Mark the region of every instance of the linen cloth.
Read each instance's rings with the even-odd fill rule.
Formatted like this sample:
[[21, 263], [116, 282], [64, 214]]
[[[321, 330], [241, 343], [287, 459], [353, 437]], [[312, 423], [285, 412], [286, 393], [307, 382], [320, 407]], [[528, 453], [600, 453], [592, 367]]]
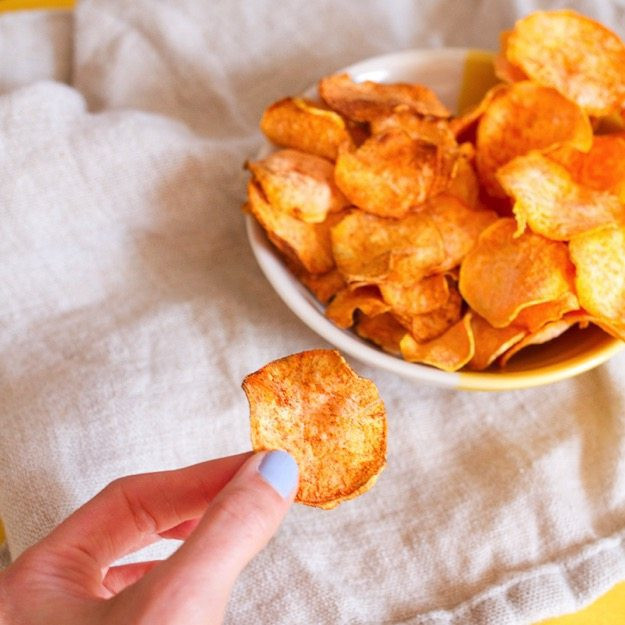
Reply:
[[[0, 37], [38, 45], [14, 50], [28, 54], [19, 71], [7, 70], [10, 49], [0, 66], [0, 506], [13, 558], [111, 480], [123, 474], [172, 468], [249, 449], [247, 405], [239, 384], [244, 376], [275, 357], [325, 344], [286, 308], [263, 277], [246, 242], [242, 212], [246, 176], [241, 165], [262, 145], [257, 124], [263, 108], [275, 99], [300, 92], [320, 76], [370, 55], [414, 47], [463, 46], [497, 48], [498, 32], [532, 9], [560, 6], [559, 2], [437, 1], [317, 1], [86, 0], [76, 8], [73, 27], [66, 13], [0, 17]], [[519, 625], [578, 609], [625, 577], [625, 353], [598, 369], [546, 388], [494, 394], [457, 392], [418, 385], [354, 362], [358, 372], [376, 381], [389, 413], [388, 465], [373, 491], [330, 512], [295, 505], [277, 536], [240, 578], [230, 603], [227, 623], [475, 625]], [[567, 2], [625, 35], [622, 2]]]

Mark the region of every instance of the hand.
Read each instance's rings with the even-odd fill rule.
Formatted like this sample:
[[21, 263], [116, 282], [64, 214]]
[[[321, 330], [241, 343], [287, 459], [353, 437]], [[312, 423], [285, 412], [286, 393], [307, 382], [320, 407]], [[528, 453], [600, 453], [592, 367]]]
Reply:
[[[27, 550], [11, 565], [0, 574], [0, 625], [113, 625], [126, 624], [209, 625], [221, 623], [231, 588], [242, 569], [266, 544], [277, 529], [293, 500], [298, 480], [296, 462], [284, 451], [254, 454], [248, 453], [206, 462], [179, 470], [130, 476], [116, 480], [68, 518], [43, 540]], [[168, 560], [111, 566], [121, 557], [161, 538], [178, 538], [186, 541]]]

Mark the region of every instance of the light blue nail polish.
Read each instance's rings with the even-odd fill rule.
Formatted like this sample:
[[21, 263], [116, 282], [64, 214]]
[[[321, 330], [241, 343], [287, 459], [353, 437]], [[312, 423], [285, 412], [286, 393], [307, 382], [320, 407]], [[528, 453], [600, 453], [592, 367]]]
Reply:
[[283, 450], [274, 450], [266, 453], [259, 466], [259, 472], [261, 476], [281, 497], [286, 498], [291, 494], [297, 483], [298, 477], [298, 467], [293, 457]]

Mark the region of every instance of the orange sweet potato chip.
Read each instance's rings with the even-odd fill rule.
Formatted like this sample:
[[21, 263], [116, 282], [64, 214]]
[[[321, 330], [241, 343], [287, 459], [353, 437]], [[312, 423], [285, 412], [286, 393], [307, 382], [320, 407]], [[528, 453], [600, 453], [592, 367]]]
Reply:
[[525, 308], [514, 318], [513, 323], [518, 326], [525, 328], [530, 333], [534, 333], [544, 326], [548, 323], [558, 320], [567, 314], [579, 309], [580, 305], [577, 296], [571, 291], [567, 291], [557, 299], [532, 305]]
[[537, 11], [518, 21], [506, 41], [506, 57], [511, 64], [519, 68], [531, 79], [542, 85], [552, 87], [593, 115], [605, 115], [620, 110], [625, 100], [625, 46], [616, 34], [597, 22], [570, 10]]
[[386, 281], [379, 284], [380, 291], [385, 302], [398, 314], [404, 316], [411, 316], [430, 312], [441, 307], [448, 301], [450, 292], [447, 279], [444, 274], [438, 273], [412, 284], [408, 285]]
[[501, 218], [482, 232], [475, 247], [466, 256], [460, 270], [460, 291], [470, 307], [495, 327], [506, 327], [523, 309], [538, 303], [556, 300], [572, 290], [574, 269], [570, 261], [566, 244], [548, 239], [528, 231], [515, 238], [516, 222], [510, 218]]
[[333, 350], [312, 350], [291, 355], [270, 363], [244, 379], [243, 388], [249, 401], [252, 445], [255, 450], [284, 449], [296, 459], [299, 469], [299, 486], [295, 501], [308, 505], [329, 509], [368, 490], [374, 483], [385, 465], [386, 443], [386, 412], [376, 386], [372, 381], [359, 377], [349, 366], [338, 352]]
[[543, 149], [564, 143], [569, 144], [583, 151], [589, 150], [592, 142], [592, 127], [586, 114], [574, 103], [568, 100], [554, 89], [536, 84], [530, 81], [522, 81], [511, 85], [499, 91], [493, 99], [480, 119], [477, 131], [476, 165], [480, 179], [488, 193], [496, 197], [502, 197], [504, 193], [495, 175], [498, 169], [513, 158], [524, 154], [533, 149]]
[[330, 303], [325, 312], [327, 318], [328, 318], [341, 328], [348, 328], [353, 325], [355, 312], [359, 310], [366, 315], [371, 316], [379, 315], [388, 311], [390, 307], [381, 297], [379, 289], [374, 286], [362, 286], [354, 289], [346, 288], [339, 292]]
[[523, 339], [527, 332], [525, 329], [516, 325], [511, 325], [500, 328], [495, 328], [487, 321], [482, 317], [473, 313], [471, 320], [471, 325], [475, 343], [475, 351], [473, 356], [468, 363], [468, 368], [475, 370], [482, 370], [487, 368], [501, 355], [514, 345]]
[[280, 146], [295, 149], [332, 160], [336, 158], [339, 145], [346, 142], [351, 144], [351, 138], [343, 118], [333, 111], [328, 110], [308, 100], [297, 98], [286, 98], [270, 106], [264, 113], [260, 123], [261, 131], [274, 143]]
[[385, 217], [402, 217], [414, 206], [421, 204], [428, 198], [440, 192], [448, 185], [453, 174], [456, 155], [428, 142], [412, 138], [402, 130], [395, 129], [369, 138], [359, 148], [355, 149], [346, 144], [341, 147], [336, 163], [335, 178], [338, 187], [353, 204], [370, 213]]
[[346, 286], [346, 284], [342, 276], [336, 268], [320, 274], [313, 274], [309, 272], [297, 261], [285, 256], [285, 262], [291, 271], [295, 276], [305, 287], [309, 289], [319, 302], [326, 305], [334, 296]]
[[279, 210], [288, 213], [301, 220], [311, 223], [319, 223], [325, 220], [329, 212], [336, 212], [350, 204], [334, 182], [334, 164], [327, 159], [295, 150], [287, 149], [275, 152], [263, 160], [249, 162], [247, 166], [262, 189], [269, 203]]
[[386, 352], [396, 355], [400, 355], [400, 341], [406, 333], [406, 329], [402, 326], [392, 314], [387, 312], [373, 317], [363, 315], [357, 323], [355, 329], [358, 335], [378, 345]]
[[329, 76], [321, 79], [319, 83], [319, 94], [326, 104], [346, 117], [359, 122], [369, 122], [381, 117], [390, 115], [399, 107], [419, 115], [425, 115], [439, 117], [449, 117], [449, 112], [431, 89], [422, 85], [401, 83], [385, 84], [368, 81], [357, 83], [352, 81], [348, 74], [343, 73]]
[[406, 317], [398, 313], [395, 313], [398, 320], [407, 328], [414, 339], [420, 343], [430, 341], [442, 335], [461, 318], [462, 308], [462, 299], [456, 288], [450, 288], [449, 296], [446, 302], [440, 307], [434, 310], [424, 313], [411, 315]]

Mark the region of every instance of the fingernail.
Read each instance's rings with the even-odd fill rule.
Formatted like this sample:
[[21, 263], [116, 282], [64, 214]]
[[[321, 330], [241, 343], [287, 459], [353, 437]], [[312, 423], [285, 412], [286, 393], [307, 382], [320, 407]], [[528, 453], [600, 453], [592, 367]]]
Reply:
[[286, 499], [292, 492], [297, 484], [298, 478], [298, 467], [293, 457], [283, 450], [274, 450], [266, 453], [259, 466], [259, 472], [261, 476], [281, 497]]

